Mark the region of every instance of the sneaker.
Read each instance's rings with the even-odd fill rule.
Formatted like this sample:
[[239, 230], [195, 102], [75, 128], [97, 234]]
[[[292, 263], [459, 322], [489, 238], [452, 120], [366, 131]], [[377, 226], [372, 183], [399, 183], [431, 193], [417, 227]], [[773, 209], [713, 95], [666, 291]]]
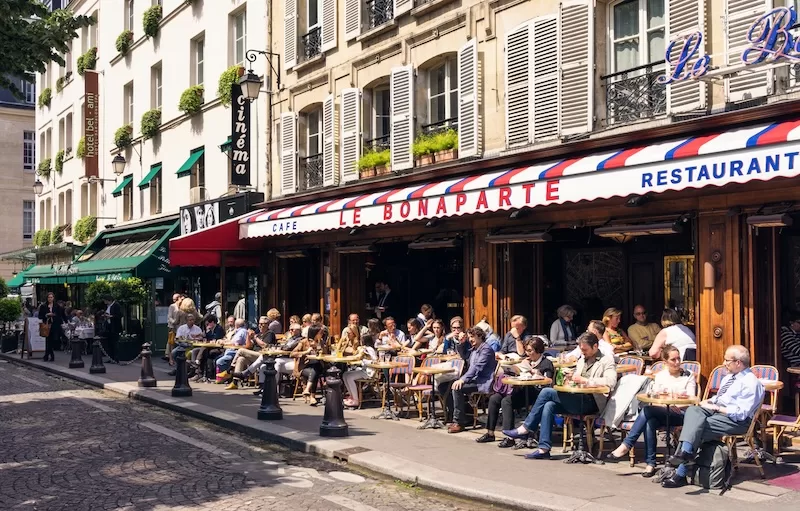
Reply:
[[239, 387], [236, 381], [233, 381], [224, 389], [229, 390], [237, 390]]

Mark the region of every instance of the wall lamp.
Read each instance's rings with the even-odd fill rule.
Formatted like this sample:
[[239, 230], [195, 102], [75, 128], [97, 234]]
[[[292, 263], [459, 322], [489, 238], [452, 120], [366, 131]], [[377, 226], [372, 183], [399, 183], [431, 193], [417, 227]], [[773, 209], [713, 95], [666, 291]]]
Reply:
[[[244, 97], [251, 102], [257, 99], [263, 84], [262, 78], [255, 74], [251, 67], [242, 77], [239, 81]], [[280, 91], [280, 82], [281, 78], [280, 67], [280, 55], [276, 53], [260, 50], [250, 49], [246, 51], [246, 58], [251, 64], [254, 63], [259, 55], [265, 56], [272, 71], [276, 73], [276, 88]], [[271, 82], [267, 86], [267, 93], [272, 95]], [[273, 56], [277, 62], [277, 66], [273, 65]]]

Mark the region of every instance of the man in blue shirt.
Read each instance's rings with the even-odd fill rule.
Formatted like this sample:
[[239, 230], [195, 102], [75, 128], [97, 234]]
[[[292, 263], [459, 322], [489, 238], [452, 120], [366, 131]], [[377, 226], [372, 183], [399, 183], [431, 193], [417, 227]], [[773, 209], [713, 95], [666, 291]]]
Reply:
[[677, 468], [674, 474], [662, 482], [664, 488], [677, 488], [687, 484], [688, 466], [693, 463], [698, 449], [703, 443], [719, 439], [727, 435], [741, 435], [746, 433], [757, 410], [761, 407], [764, 396], [764, 387], [750, 369], [750, 353], [743, 345], [733, 345], [725, 351], [724, 365], [728, 373], [723, 379], [716, 395], [689, 408], [685, 411], [683, 428], [680, 437], [680, 450], [668, 460], [669, 464]]
[[[249, 349], [252, 345], [252, 340], [248, 334], [245, 320], [238, 317], [235, 321], [235, 330], [231, 338], [231, 344], [237, 346], [241, 346]], [[216, 360], [216, 366], [218, 370], [218, 379], [226, 380], [230, 377], [229, 372], [230, 365], [238, 350], [236, 349], [227, 349], [223, 355]]]

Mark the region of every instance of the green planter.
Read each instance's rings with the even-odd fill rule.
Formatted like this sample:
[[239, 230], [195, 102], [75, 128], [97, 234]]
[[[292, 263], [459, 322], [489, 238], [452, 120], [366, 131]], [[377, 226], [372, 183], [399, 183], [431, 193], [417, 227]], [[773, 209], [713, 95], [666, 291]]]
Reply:
[[117, 342], [116, 356], [118, 361], [123, 362], [127, 362], [136, 358], [141, 352], [141, 348], [144, 341], [137, 337], [120, 337]]
[[18, 346], [18, 339], [16, 333], [7, 333], [3, 334], [0, 346], [0, 352], [5, 353], [11, 352], [16, 350]]

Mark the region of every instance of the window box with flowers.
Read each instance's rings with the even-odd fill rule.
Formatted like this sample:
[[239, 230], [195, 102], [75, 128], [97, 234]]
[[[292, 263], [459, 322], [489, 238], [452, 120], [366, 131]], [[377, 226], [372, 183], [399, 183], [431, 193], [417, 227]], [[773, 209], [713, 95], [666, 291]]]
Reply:
[[231, 93], [232, 86], [239, 81], [245, 70], [244, 67], [235, 64], [223, 72], [219, 77], [217, 94], [220, 99], [222, 105], [226, 107], [230, 105], [232, 100]]
[[385, 175], [389, 173], [390, 154], [390, 150], [377, 151], [368, 151], [360, 158], [357, 165], [359, 169], [359, 177], [363, 179], [371, 177]]
[[143, 113], [141, 120], [141, 131], [142, 135], [145, 140], [152, 138], [158, 135], [160, 131], [161, 119], [161, 109], [153, 109]]
[[77, 62], [77, 71], [79, 75], [83, 76], [86, 70], [94, 70], [96, 66], [97, 60], [97, 47], [92, 47], [83, 54], [78, 57]]
[[80, 218], [75, 224], [73, 238], [81, 243], [85, 243], [95, 235], [97, 230], [97, 221], [96, 217], [90, 215]]
[[131, 145], [132, 141], [133, 128], [131, 124], [127, 124], [117, 129], [115, 133], [114, 140], [115, 145], [119, 149], [123, 149]]
[[63, 170], [63, 164], [65, 156], [65, 151], [63, 150], [59, 150], [56, 155], [55, 158], [55, 171], [60, 175], [62, 174]]
[[48, 229], [40, 229], [34, 233], [33, 240], [33, 245], [36, 247], [44, 247], [50, 245], [50, 241], [51, 231]]
[[52, 88], [48, 87], [43, 89], [40, 94], [38, 100], [38, 105], [41, 109], [45, 106], [50, 106], [52, 98]]
[[434, 147], [432, 141], [432, 136], [425, 134], [420, 134], [415, 140], [412, 146], [412, 151], [415, 161], [415, 167], [424, 166], [433, 164], [435, 160], [434, 155]]
[[133, 41], [133, 32], [129, 30], [125, 30], [117, 37], [115, 46], [118, 52], [123, 56], [127, 54]]
[[71, 71], [66, 73], [63, 77], [58, 78], [56, 82], [56, 89], [58, 93], [61, 93], [66, 86], [71, 80], [72, 73]]
[[435, 162], [442, 162], [454, 160], [458, 158], [458, 133], [454, 130], [450, 129], [433, 135], [432, 134], [430, 143], [434, 153]]
[[76, 156], [81, 159], [83, 159], [85, 155], [86, 150], [85, 143], [85, 137], [81, 137], [78, 142], [77, 148], [76, 151]]
[[37, 172], [38, 175], [46, 180], [49, 179], [50, 175], [52, 171], [52, 163], [50, 158], [46, 158], [41, 160], [38, 167]]
[[201, 85], [195, 85], [186, 89], [182, 94], [180, 98], [178, 107], [180, 111], [184, 112], [186, 114], [193, 115], [199, 112], [204, 102], [203, 95], [204, 97], [204, 87]]
[[163, 14], [162, 5], [153, 5], [144, 12], [143, 17], [143, 30], [145, 35], [150, 38], [158, 36], [158, 34]]

